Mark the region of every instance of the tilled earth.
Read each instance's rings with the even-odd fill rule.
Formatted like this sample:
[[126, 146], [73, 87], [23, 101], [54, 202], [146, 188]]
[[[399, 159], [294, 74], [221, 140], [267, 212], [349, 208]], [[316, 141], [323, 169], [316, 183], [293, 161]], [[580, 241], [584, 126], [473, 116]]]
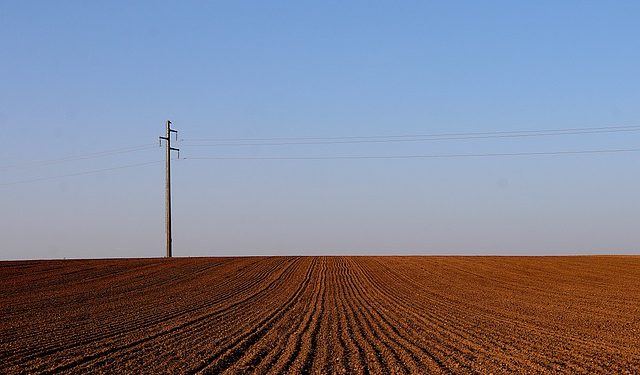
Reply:
[[586, 257], [301, 257], [156, 259], [0, 262], [0, 373], [161, 373], [359, 373], [380, 374], [403, 373], [640, 373], [640, 257], [590, 256]]

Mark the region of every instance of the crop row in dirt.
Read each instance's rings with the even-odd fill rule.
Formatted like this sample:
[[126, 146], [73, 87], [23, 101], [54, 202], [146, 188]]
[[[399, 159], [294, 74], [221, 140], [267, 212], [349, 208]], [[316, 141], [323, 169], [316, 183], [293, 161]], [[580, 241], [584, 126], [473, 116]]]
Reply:
[[36, 261], [0, 262], [0, 373], [174, 372], [179, 373], [340, 373], [373, 374], [410, 373], [541, 373], [564, 372], [597, 373], [640, 373], [640, 257], [606, 256], [578, 257], [283, 257]]

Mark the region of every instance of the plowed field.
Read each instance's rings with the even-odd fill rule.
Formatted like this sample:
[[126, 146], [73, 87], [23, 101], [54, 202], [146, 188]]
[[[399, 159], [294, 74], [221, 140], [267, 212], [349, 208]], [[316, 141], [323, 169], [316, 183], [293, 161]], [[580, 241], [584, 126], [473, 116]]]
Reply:
[[500, 373], [640, 373], [640, 257], [304, 257], [51, 261], [0, 262], [0, 373], [56, 373], [65, 372], [156, 373], [163, 372], [186, 373]]

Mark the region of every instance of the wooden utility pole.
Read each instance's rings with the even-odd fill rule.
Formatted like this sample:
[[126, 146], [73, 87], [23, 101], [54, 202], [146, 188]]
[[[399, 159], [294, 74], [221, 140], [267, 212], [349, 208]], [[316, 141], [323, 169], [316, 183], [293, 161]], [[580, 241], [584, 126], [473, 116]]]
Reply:
[[179, 156], [179, 149], [171, 147], [171, 138], [170, 136], [172, 132], [176, 134], [176, 142], [177, 140], [177, 130], [171, 129], [171, 121], [167, 120], [166, 125], [166, 137], [160, 137], [160, 142], [165, 139], [166, 143], [166, 203], [165, 201], [166, 209], [166, 257], [172, 257], [172, 229], [171, 206], [171, 151], [177, 151]]

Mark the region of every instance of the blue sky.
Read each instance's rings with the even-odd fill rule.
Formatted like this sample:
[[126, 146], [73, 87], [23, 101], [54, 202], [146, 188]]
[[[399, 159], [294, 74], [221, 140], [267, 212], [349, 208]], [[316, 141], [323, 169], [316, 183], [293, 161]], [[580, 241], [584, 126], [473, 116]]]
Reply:
[[[511, 1], [301, 2], [165, 2], [7, 1], [0, 3], [0, 128], [3, 140], [0, 184], [162, 160], [161, 148], [35, 167], [24, 163], [156, 143], [166, 119], [171, 119], [184, 139], [225, 138], [326, 137], [502, 131], [640, 125], [640, 41], [640, 6], [637, 2], [562, 1], [515, 2]], [[174, 171], [174, 242], [176, 255], [326, 254], [545, 254], [638, 253], [640, 240], [639, 153], [594, 155], [408, 160], [218, 161], [189, 159], [176, 161]], [[163, 252], [163, 166], [157, 165], [0, 187], [2, 259], [162, 256]], [[187, 141], [178, 144], [184, 157], [213, 156], [325, 156], [527, 152], [640, 147], [639, 132], [566, 136], [406, 143], [235, 147], [190, 147]]]

